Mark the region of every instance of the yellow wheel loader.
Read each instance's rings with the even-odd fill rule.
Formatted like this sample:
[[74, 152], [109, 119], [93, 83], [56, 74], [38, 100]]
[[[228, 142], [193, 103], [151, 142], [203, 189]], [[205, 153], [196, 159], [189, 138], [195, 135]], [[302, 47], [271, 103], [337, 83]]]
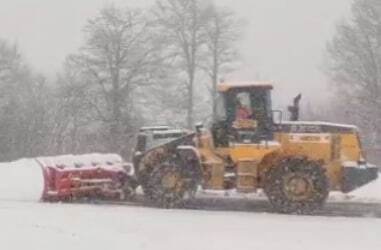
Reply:
[[281, 112], [272, 110], [271, 97], [272, 84], [267, 82], [242, 82], [238, 83], [222, 83], [218, 85], [217, 118], [208, 130], [201, 125], [196, 126], [195, 132], [171, 129], [167, 127], [150, 127], [142, 128], [138, 138], [134, 156], [134, 164], [137, 177], [146, 197], [162, 207], [174, 207], [182, 204], [184, 196], [194, 194], [200, 185], [205, 190], [227, 190], [234, 189], [238, 192], [247, 193], [255, 192], [260, 189], [264, 191], [275, 211], [285, 213], [309, 214], [322, 207], [331, 191], [349, 192], [378, 178], [378, 168], [367, 163], [361, 145], [358, 130], [355, 126], [320, 122], [307, 122], [299, 121], [281, 122]]

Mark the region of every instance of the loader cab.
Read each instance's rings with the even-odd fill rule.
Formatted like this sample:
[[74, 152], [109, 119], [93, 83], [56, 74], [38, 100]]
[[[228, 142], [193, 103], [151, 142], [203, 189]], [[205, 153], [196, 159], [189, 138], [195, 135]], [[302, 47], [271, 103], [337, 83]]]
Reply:
[[271, 95], [272, 85], [266, 83], [247, 82], [249, 83], [221, 83], [218, 87], [218, 96], [216, 102], [216, 116], [212, 126], [212, 131], [215, 147], [227, 147], [231, 143], [241, 143], [254, 144], [273, 139], [273, 123], [272, 114]]

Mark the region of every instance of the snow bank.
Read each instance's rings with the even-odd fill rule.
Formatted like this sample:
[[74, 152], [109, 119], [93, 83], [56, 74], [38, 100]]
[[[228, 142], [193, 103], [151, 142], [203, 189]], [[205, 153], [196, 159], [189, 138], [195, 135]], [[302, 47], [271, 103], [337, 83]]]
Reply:
[[356, 197], [361, 197], [365, 198], [370, 199], [381, 201], [381, 180], [379, 177], [379, 179], [351, 193], [351, 195], [355, 196]]
[[40, 201], [44, 195], [45, 181], [43, 167], [58, 167], [67, 169], [70, 168], [76, 168], [80, 166], [88, 166], [101, 165], [111, 170], [120, 170], [121, 166], [114, 166], [113, 163], [120, 163], [124, 160], [119, 155], [115, 154], [89, 154], [87, 155], [66, 155], [51, 157], [41, 157], [36, 159], [25, 159], [13, 162], [5, 163], [0, 163], [0, 200], [27, 201]]
[[8, 163], [0, 163], [0, 200], [32, 201], [39, 201], [42, 197], [44, 186], [44, 181], [42, 169], [38, 163], [35, 160], [25, 159], [14, 162]]
[[335, 192], [331, 193], [330, 198], [331, 201], [345, 201], [358, 202], [377, 203], [381, 203], [381, 178], [378, 178], [378, 179], [348, 194], [338, 193], [340, 192]]

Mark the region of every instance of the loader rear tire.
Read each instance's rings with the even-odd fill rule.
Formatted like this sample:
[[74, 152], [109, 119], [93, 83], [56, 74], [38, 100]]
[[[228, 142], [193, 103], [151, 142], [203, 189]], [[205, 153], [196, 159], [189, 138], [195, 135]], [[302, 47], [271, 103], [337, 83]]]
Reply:
[[150, 200], [154, 202], [158, 206], [164, 208], [174, 208], [181, 207], [186, 190], [186, 186], [180, 170], [176, 165], [172, 164], [163, 164], [152, 171], [148, 184], [149, 188], [149, 195]]
[[281, 161], [279, 165], [271, 168], [266, 174], [265, 179], [265, 185], [264, 190], [274, 210], [281, 213], [294, 214], [311, 214], [315, 211], [322, 208], [329, 194], [329, 183], [324, 170], [318, 162], [309, 160], [304, 158], [289, 158]]

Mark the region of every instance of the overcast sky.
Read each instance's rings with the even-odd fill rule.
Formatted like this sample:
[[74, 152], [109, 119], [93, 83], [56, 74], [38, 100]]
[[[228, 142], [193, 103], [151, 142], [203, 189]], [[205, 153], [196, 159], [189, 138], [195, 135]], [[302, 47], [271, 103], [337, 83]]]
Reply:
[[[246, 80], [254, 80], [258, 78], [275, 81], [277, 103], [283, 103], [287, 101], [295, 94], [302, 92], [309, 101], [313, 103], [323, 99], [327, 94], [326, 80], [321, 69], [326, 41], [332, 37], [336, 23], [348, 16], [351, 0], [216, 0], [218, 4], [230, 7], [236, 11], [237, 15], [247, 20], [245, 40], [240, 45], [243, 57], [242, 67], [234, 74], [226, 77], [227, 79]], [[60, 70], [61, 65], [67, 54], [75, 52], [82, 43], [81, 30], [88, 18], [94, 16], [99, 8], [109, 3], [114, 2], [123, 6], [146, 6], [154, 0], [117, 0], [113, 1], [97, 0], [0, 0], [0, 37], [17, 43], [31, 65], [37, 70], [46, 74], [53, 75]]]

